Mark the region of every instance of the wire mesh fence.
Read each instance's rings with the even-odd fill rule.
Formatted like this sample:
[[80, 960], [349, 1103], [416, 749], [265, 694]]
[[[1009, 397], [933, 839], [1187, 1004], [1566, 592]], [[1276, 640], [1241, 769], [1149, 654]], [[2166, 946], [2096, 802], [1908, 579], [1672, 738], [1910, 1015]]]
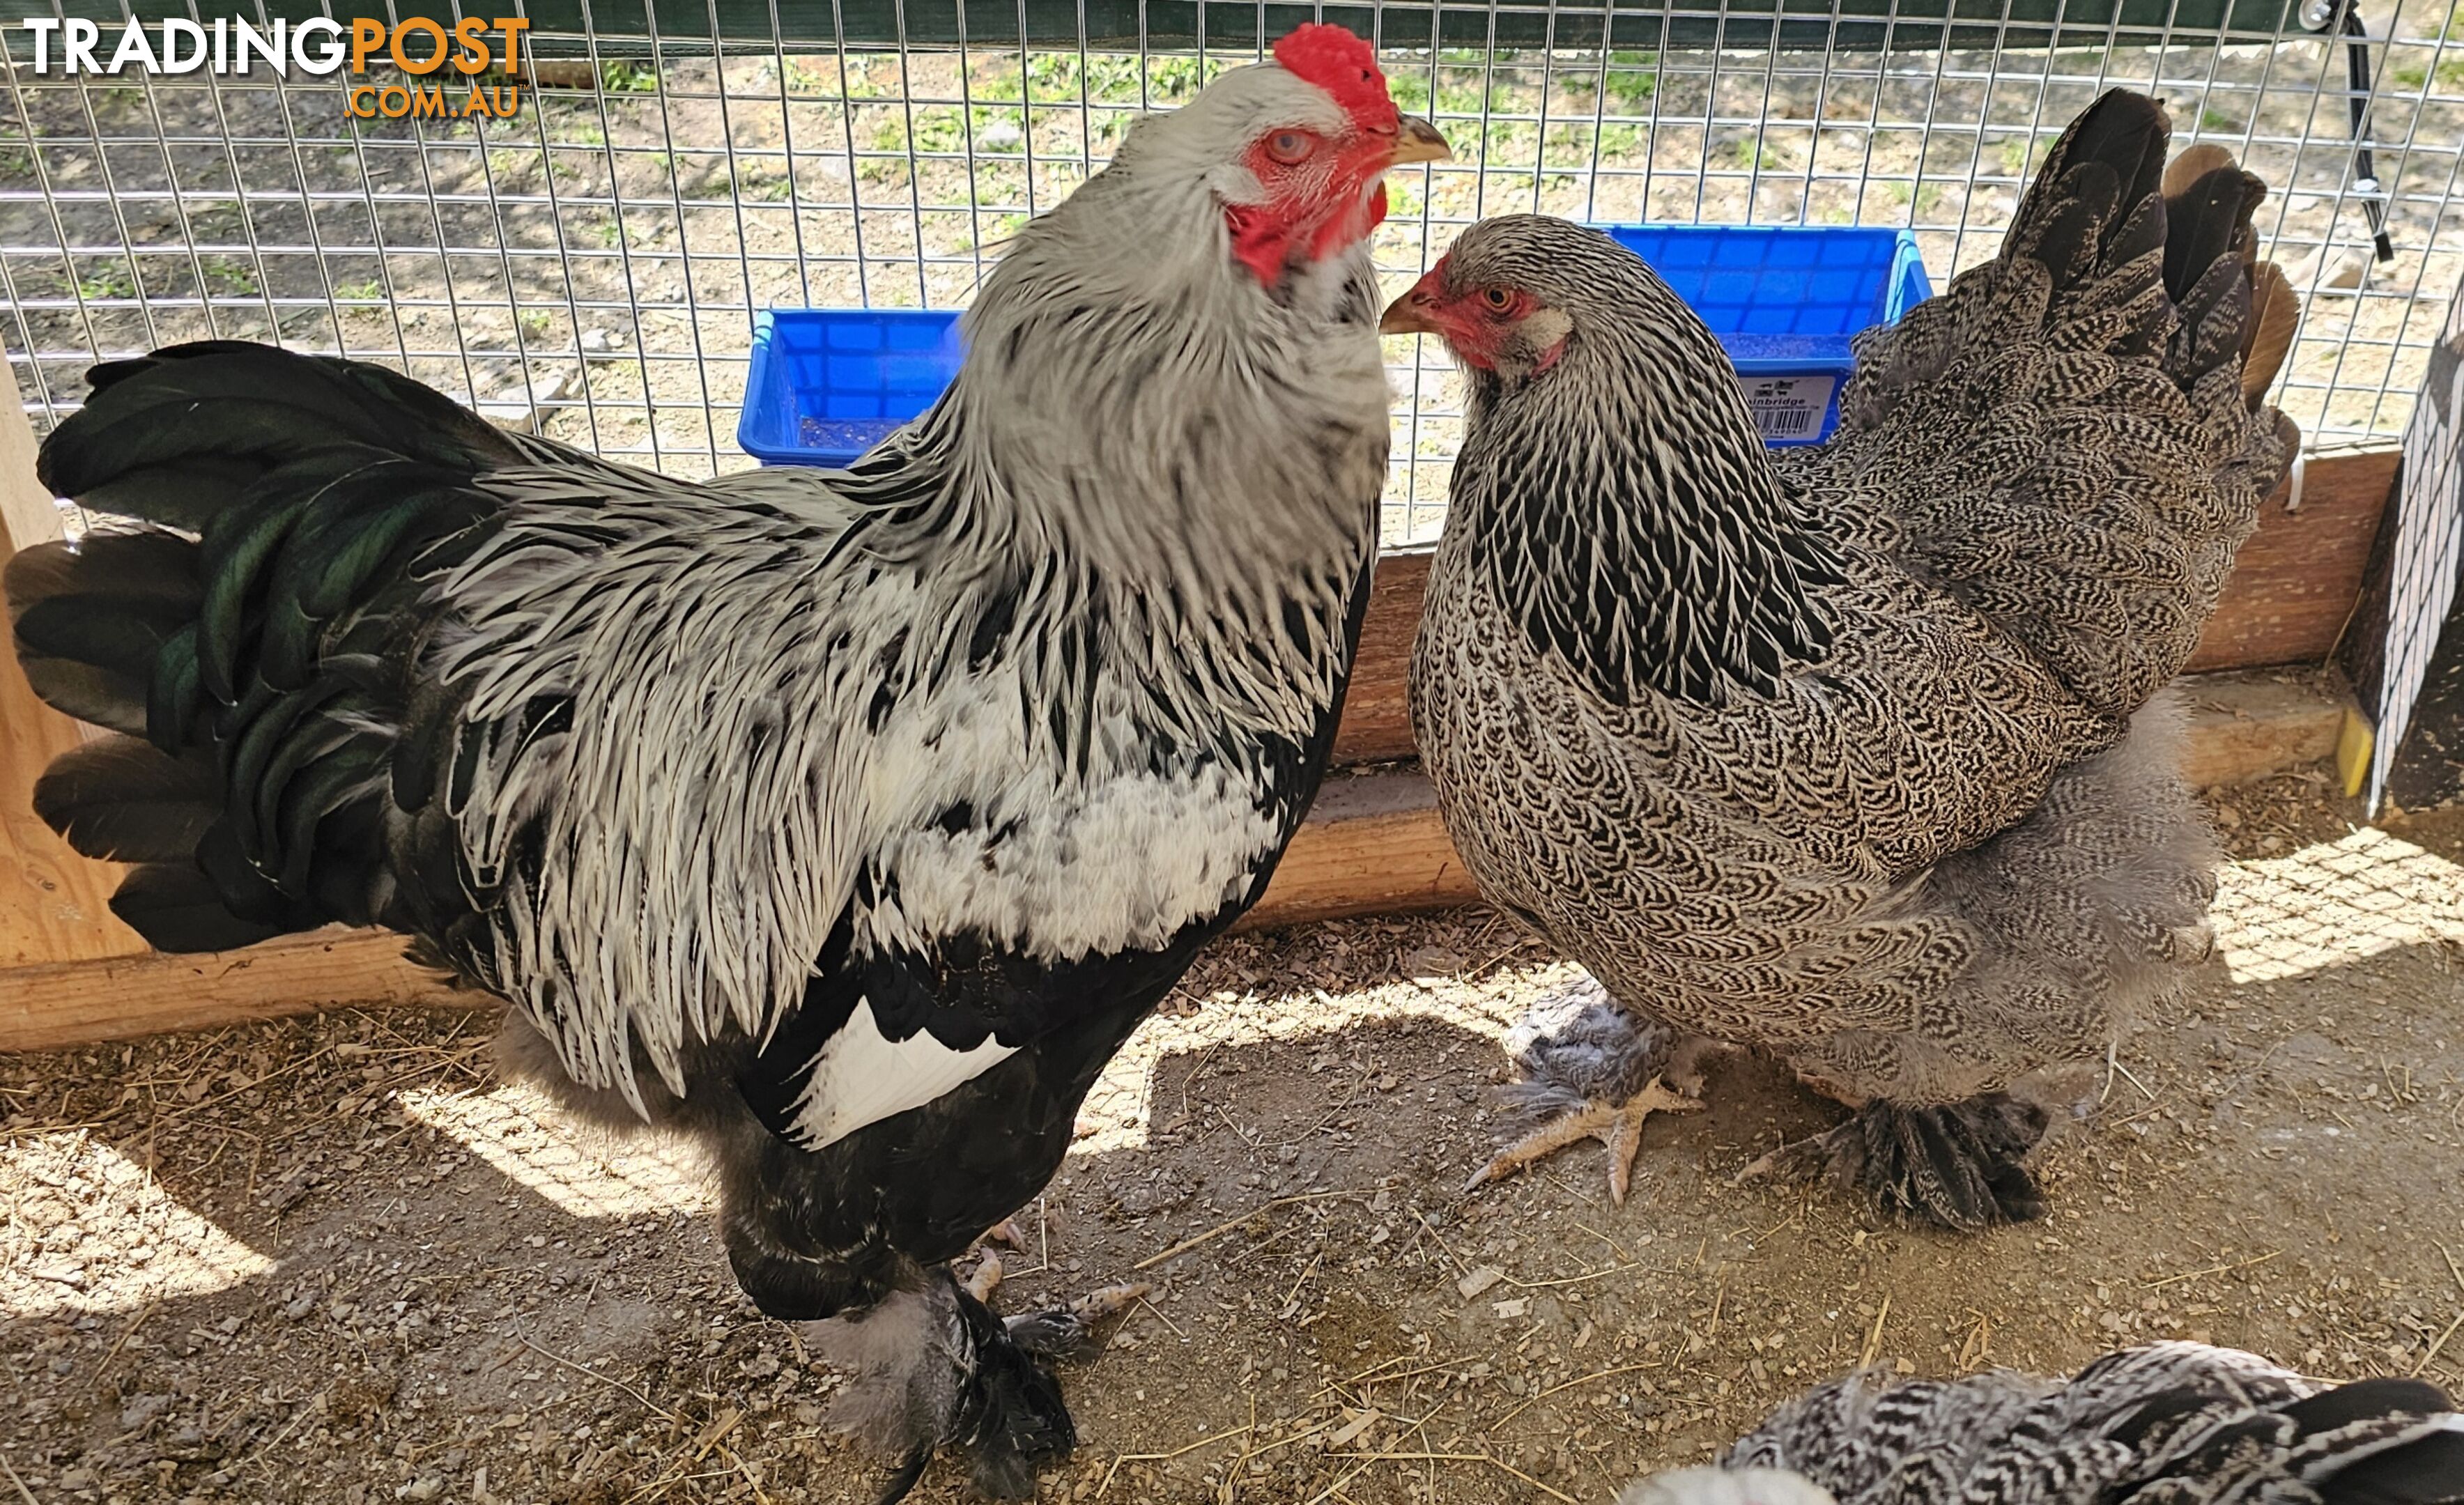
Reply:
[[[531, 13], [531, 87], [513, 120], [351, 119], [348, 75], [37, 76], [22, 31], [8, 25], [10, 96], [0, 114], [0, 343], [38, 425], [76, 405], [87, 362], [185, 338], [262, 338], [395, 364], [498, 418], [687, 476], [749, 465], [733, 441], [756, 312], [776, 305], [962, 307], [1010, 234], [1100, 166], [1140, 112], [1169, 107], [1315, 11], [1376, 34], [1399, 102], [1439, 121], [1456, 160], [1397, 176], [1375, 253], [1397, 292], [1477, 217], [1532, 208], [1597, 222], [1861, 224], [1912, 227], [1936, 282], [1992, 254], [2026, 175], [2068, 119], [2111, 83], [2165, 97], [2181, 139], [2223, 142], [2277, 187], [2259, 222], [2308, 307], [2281, 400], [2318, 446], [2400, 434], [2464, 258], [2464, 4], [2456, 0], [2329, 0], [2253, 5], [2191, 17], [2197, 0], [2001, 0], [1944, 26], [1940, 0], [1771, 15], [1771, 0], [1621, 11], [1510, 2], [1456, 10], [1233, 3], [1110, 11], [1028, 0], [922, 11], [925, 0], [727, 0], [680, 35], [667, 8]], [[1393, 340], [1398, 430], [1385, 532], [1397, 543], [1434, 533], [1458, 428], [1453, 383], [1437, 353]]]

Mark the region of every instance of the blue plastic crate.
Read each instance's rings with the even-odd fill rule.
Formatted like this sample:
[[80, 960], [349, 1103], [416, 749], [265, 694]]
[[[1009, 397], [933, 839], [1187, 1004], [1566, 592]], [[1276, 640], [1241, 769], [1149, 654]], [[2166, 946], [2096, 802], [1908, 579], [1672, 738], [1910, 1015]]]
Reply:
[[1837, 423], [1837, 398], [1855, 364], [1850, 341], [1866, 328], [1894, 323], [1932, 292], [1913, 234], [1902, 229], [1838, 227], [1607, 227], [1610, 235], [1643, 258], [1716, 334], [1745, 384], [1752, 414], [1767, 443], [1775, 446], [1813, 444], [1828, 438]]
[[[1610, 234], [1643, 257], [1710, 325], [1744, 380], [1758, 426], [1771, 445], [1815, 444], [1836, 426], [1838, 392], [1854, 366], [1850, 338], [1870, 326], [1894, 322], [1931, 291], [1911, 233], [1883, 228], [1608, 227]], [[737, 437], [742, 449], [766, 463], [844, 468], [931, 404], [958, 367], [962, 349], [955, 311], [778, 309], [759, 316]]]

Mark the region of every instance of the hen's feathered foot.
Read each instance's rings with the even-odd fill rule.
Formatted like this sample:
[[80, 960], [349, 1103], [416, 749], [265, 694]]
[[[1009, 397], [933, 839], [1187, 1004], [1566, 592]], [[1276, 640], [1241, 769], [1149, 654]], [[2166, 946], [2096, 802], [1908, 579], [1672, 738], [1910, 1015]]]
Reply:
[[1688, 1112], [1700, 1110], [1704, 1060], [1722, 1046], [1702, 1036], [1679, 1036], [1670, 1027], [1622, 1008], [1598, 981], [1589, 976], [1535, 1001], [1508, 1034], [1507, 1045], [1526, 1076], [1507, 1092], [1528, 1116], [1543, 1120], [1535, 1129], [1496, 1155], [1466, 1182], [1466, 1193], [1580, 1140], [1596, 1137], [1608, 1150], [1611, 1198], [1621, 1206], [1629, 1188], [1642, 1123], [1651, 1111]]
[[1835, 1128], [1771, 1151], [1744, 1169], [1738, 1181], [1771, 1173], [1821, 1177], [1836, 1187], [1859, 1190], [1873, 1197], [1886, 1213], [1959, 1232], [2036, 1218], [2045, 1211], [2040, 1192], [2021, 1162], [2048, 1127], [2044, 1109], [2005, 1094], [1990, 1094], [1947, 1106], [1903, 1107], [1875, 1100]]
[[1608, 1150], [1608, 1182], [1613, 1202], [1621, 1205], [1629, 1189], [1634, 1160], [1639, 1148], [1642, 1122], [1652, 1111], [1695, 1112], [1705, 1105], [1698, 1100], [1668, 1089], [1657, 1076], [1637, 1094], [1621, 1102], [1590, 1101], [1567, 1110], [1496, 1154], [1464, 1185], [1466, 1193], [1583, 1139], [1597, 1139]]

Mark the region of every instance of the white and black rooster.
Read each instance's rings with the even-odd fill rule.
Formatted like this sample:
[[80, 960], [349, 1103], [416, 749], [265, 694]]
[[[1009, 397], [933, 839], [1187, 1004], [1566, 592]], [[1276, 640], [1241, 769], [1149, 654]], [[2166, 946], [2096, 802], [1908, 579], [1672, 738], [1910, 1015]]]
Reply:
[[946, 1265], [1046, 1183], [1100, 1068], [1206, 943], [1258, 898], [1314, 794], [1343, 697], [1373, 562], [1389, 430], [1369, 241], [1390, 167], [1446, 155], [1434, 128], [1397, 114], [1370, 47], [1341, 28], [1310, 25], [1128, 136], [1112, 164], [1020, 234], [968, 313], [966, 364], [936, 406], [847, 473], [780, 469], [689, 485], [494, 429], [429, 389], [377, 367], [220, 342], [98, 368], [92, 401], [43, 446], [42, 480], [111, 520], [108, 530], [16, 557], [6, 581], [21, 661], [52, 705], [121, 733], [56, 761], [35, 794], [41, 814], [83, 852], [136, 864], [114, 906], [160, 949], [222, 949], [334, 922], [392, 927], [424, 957], [510, 1000], [509, 1051], [587, 1112], [681, 1128], [714, 1151], [728, 1254], [743, 1290], [773, 1317], [821, 1320], [855, 1370], [841, 1418], [896, 1462], [889, 1497], [907, 1493], [938, 1446], [964, 1448], [984, 1493], [1021, 1498], [1075, 1437], [1046, 1359], [1084, 1337], [1083, 1312], [998, 1320]]
[[1711, 1466], [1664, 1472], [1629, 1488], [1618, 1505], [2457, 1505], [2464, 1500], [2464, 1417], [2438, 1388], [2423, 1381], [2377, 1377], [2324, 1389], [2249, 1353], [2185, 1342], [2167, 1342], [2108, 1354], [2065, 1383], [2005, 1370], [1958, 1379], [1891, 1382], [1872, 1373], [1845, 1376], [1788, 1403]]

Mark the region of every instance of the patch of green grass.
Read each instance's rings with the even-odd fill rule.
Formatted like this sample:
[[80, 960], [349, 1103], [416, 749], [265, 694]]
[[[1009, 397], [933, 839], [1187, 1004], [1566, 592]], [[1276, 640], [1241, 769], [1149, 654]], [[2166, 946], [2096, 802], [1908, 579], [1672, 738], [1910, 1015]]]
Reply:
[[[987, 76], [984, 97], [996, 100], [1024, 99], [1039, 103], [1084, 101], [1091, 104], [1134, 105], [1142, 101], [1140, 60], [1135, 56], [1107, 54], [1089, 55], [1082, 67], [1075, 54], [1041, 53], [1029, 57], [1023, 91], [1013, 68], [1003, 80]], [[1184, 55], [1156, 55], [1149, 58], [1143, 76], [1144, 98], [1156, 104], [1184, 100], [1228, 64], [1215, 59], [1202, 68], [1199, 57]]]
[[202, 263], [209, 293], [243, 295], [254, 295], [261, 290], [253, 268], [245, 261], [234, 257], [206, 257]]
[[138, 289], [131, 267], [124, 261], [106, 261], [99, 264], [77, 285], [81, 298], [89, 300], [130, 298], [137, 295]]
[[1602, 76], [1602, 87], [1609, 100], [1625, 113], [1644, 113], [1657, 92], [1659, 55], [1655, 52], [1613, 52]]
[[1776, 152], [1759, 138], [1749, 137], [1734, 141], [1722, 147], [1720, 153], [1729, 166], [1762, 171], [1777, 171], [1786, 164]]
[[837, 79], [828, 70], [809, 67], [801, 59], [790, 57], [785, 62], [781, 77], [782, 86], [790, 94], [812, 95], [829, 95], [837, 93]]
[[2433, 76], [2441, 90], [2464, 85], [2464, 58], [2441, 61], [2433, 72], [2428, 65], [2418, 64], [2402, 65], [2389, 69], [2387, 76], [2397, 85], [2408, 90], [2424, 90], [2430, 85]]
[[631, 59], [607, 59], [603, 62], [601, 83], [604, 92], [618, 93], [655, 93], [660, 85], [659, 75], [655, 66], [649, 62]]
[[1203, 77], [1199, 59], [1193, 56], [1168, 55], [1151, 58], [1149, 72], [1149, 89], [1151, 98], [1159, 101], [1177, 101], [1195, 94], [1202, 86]]
[[1134, 104], [1139, 100], [1139, 66], [1136, 58], [1112, 55], [1097, 55], [1088, 59], [1080, 85], [1088, 101], [1091, 103]]
[[[893, 98], [898, 93], [897, 76], [899, 71], [895, 56], [874, 54], [850, 54], [845, 58], [846, 93], [848, 98]], [[889, 65], [878, 70], [884, 76], [875, 76], [877, 63]]]
[[355, 302], [373, 302], [383, 299], [384, 290], [381, 282], [373, 277], [360, 281], [336, 285], [334, 292], [340, 300]]
[[1597, 154], [1602, 160], [1639, 157], [1644, 151], [1648, 139], [1646, 127], [1634, 124], [1612, 123], [1602, 123], [1597, 132]]
[[2202, 106], [2199, 121], [2201, 131], [2211, 134], [2228, 134], [2241, 132], [2245, 123], [2211, 107]]

